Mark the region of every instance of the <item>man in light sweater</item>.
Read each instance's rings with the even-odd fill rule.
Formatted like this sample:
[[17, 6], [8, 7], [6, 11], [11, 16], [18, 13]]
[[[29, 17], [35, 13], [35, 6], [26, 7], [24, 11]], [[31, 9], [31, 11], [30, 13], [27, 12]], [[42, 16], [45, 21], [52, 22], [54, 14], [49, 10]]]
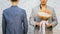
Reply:
[[47, 1], [49, 0], [40, 0], [41, 4], [36, 7], [32, 9], [32, 11], [29, 22], [30, 26], [29, 27], [30, 31], [29, 29], [28, 32], [30, 34], [39, 34], [40, 22], [43, 20], [41, 19], [37, 16], [38, 12], [38, 11], [42, 9], [42, 11], [44, 11], [48, 12], [49, 10], [52, 11], [52, 17], [48, 19], [48, 24], [44, 27], [46, 27], [46, 34], [53, 34], [53, 33], [52, 29], [58, 24], [55, 12], [53, 8], [47, 5]]

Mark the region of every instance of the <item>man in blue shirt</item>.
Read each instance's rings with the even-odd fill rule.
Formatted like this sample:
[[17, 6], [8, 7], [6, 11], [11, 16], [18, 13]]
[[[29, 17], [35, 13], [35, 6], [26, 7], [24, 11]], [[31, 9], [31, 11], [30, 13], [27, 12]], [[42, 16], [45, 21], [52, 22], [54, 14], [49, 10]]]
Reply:
[[12, 4], [12, 6], [10, 8], [6, 9], [3, 11], [2, 24], [2, 28], [3, 34], [27, 34], [28, 27], [27, 16], [25, 10], [18, 7], [17, 5], [19, 1], [20, 0], [10, 0]]

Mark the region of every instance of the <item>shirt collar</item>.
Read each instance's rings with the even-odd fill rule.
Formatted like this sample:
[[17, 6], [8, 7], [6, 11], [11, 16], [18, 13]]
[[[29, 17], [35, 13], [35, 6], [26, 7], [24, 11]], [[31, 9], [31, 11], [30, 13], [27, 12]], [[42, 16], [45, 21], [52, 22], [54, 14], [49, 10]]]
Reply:
[[13, 7], [19, 7], [17, 6], [10, 6]]

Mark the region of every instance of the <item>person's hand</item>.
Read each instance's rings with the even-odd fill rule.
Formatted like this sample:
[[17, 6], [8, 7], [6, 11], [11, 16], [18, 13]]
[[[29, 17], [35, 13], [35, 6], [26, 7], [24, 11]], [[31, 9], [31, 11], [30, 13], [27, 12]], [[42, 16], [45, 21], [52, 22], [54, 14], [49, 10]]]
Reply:
[[48, 23], [47, 26], [48, 27], [52, 26], [52, 24], [50, 23]]
[[39, 26], [40, 26], [40, 22], [36, 22], [36, 25]]

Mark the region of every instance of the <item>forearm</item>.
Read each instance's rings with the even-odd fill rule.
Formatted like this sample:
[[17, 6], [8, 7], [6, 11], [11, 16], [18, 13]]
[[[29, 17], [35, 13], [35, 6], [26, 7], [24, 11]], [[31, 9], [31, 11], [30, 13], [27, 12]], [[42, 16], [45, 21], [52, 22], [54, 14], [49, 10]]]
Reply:
[[27, 18], [24, 18], [23, 24], [24, 28], [24, 34], [27, 34], [28, 28], [28, 23]]
[[55, 11], [54, 10], [53, 8], [53, 13], [52, 17], [53, 15], [52, 20], [52, 26], [55, 27], [58, 23]]
[[56, 21], [52, 22], [52, 27], [55, 27], [58, 23], [59, 22]]
[[57, 19], [58, 18], [54, 17], [53, 18], [48, 20], [48, 24], [49, 22], [51, 26], [54, 27], [58, 24]]

